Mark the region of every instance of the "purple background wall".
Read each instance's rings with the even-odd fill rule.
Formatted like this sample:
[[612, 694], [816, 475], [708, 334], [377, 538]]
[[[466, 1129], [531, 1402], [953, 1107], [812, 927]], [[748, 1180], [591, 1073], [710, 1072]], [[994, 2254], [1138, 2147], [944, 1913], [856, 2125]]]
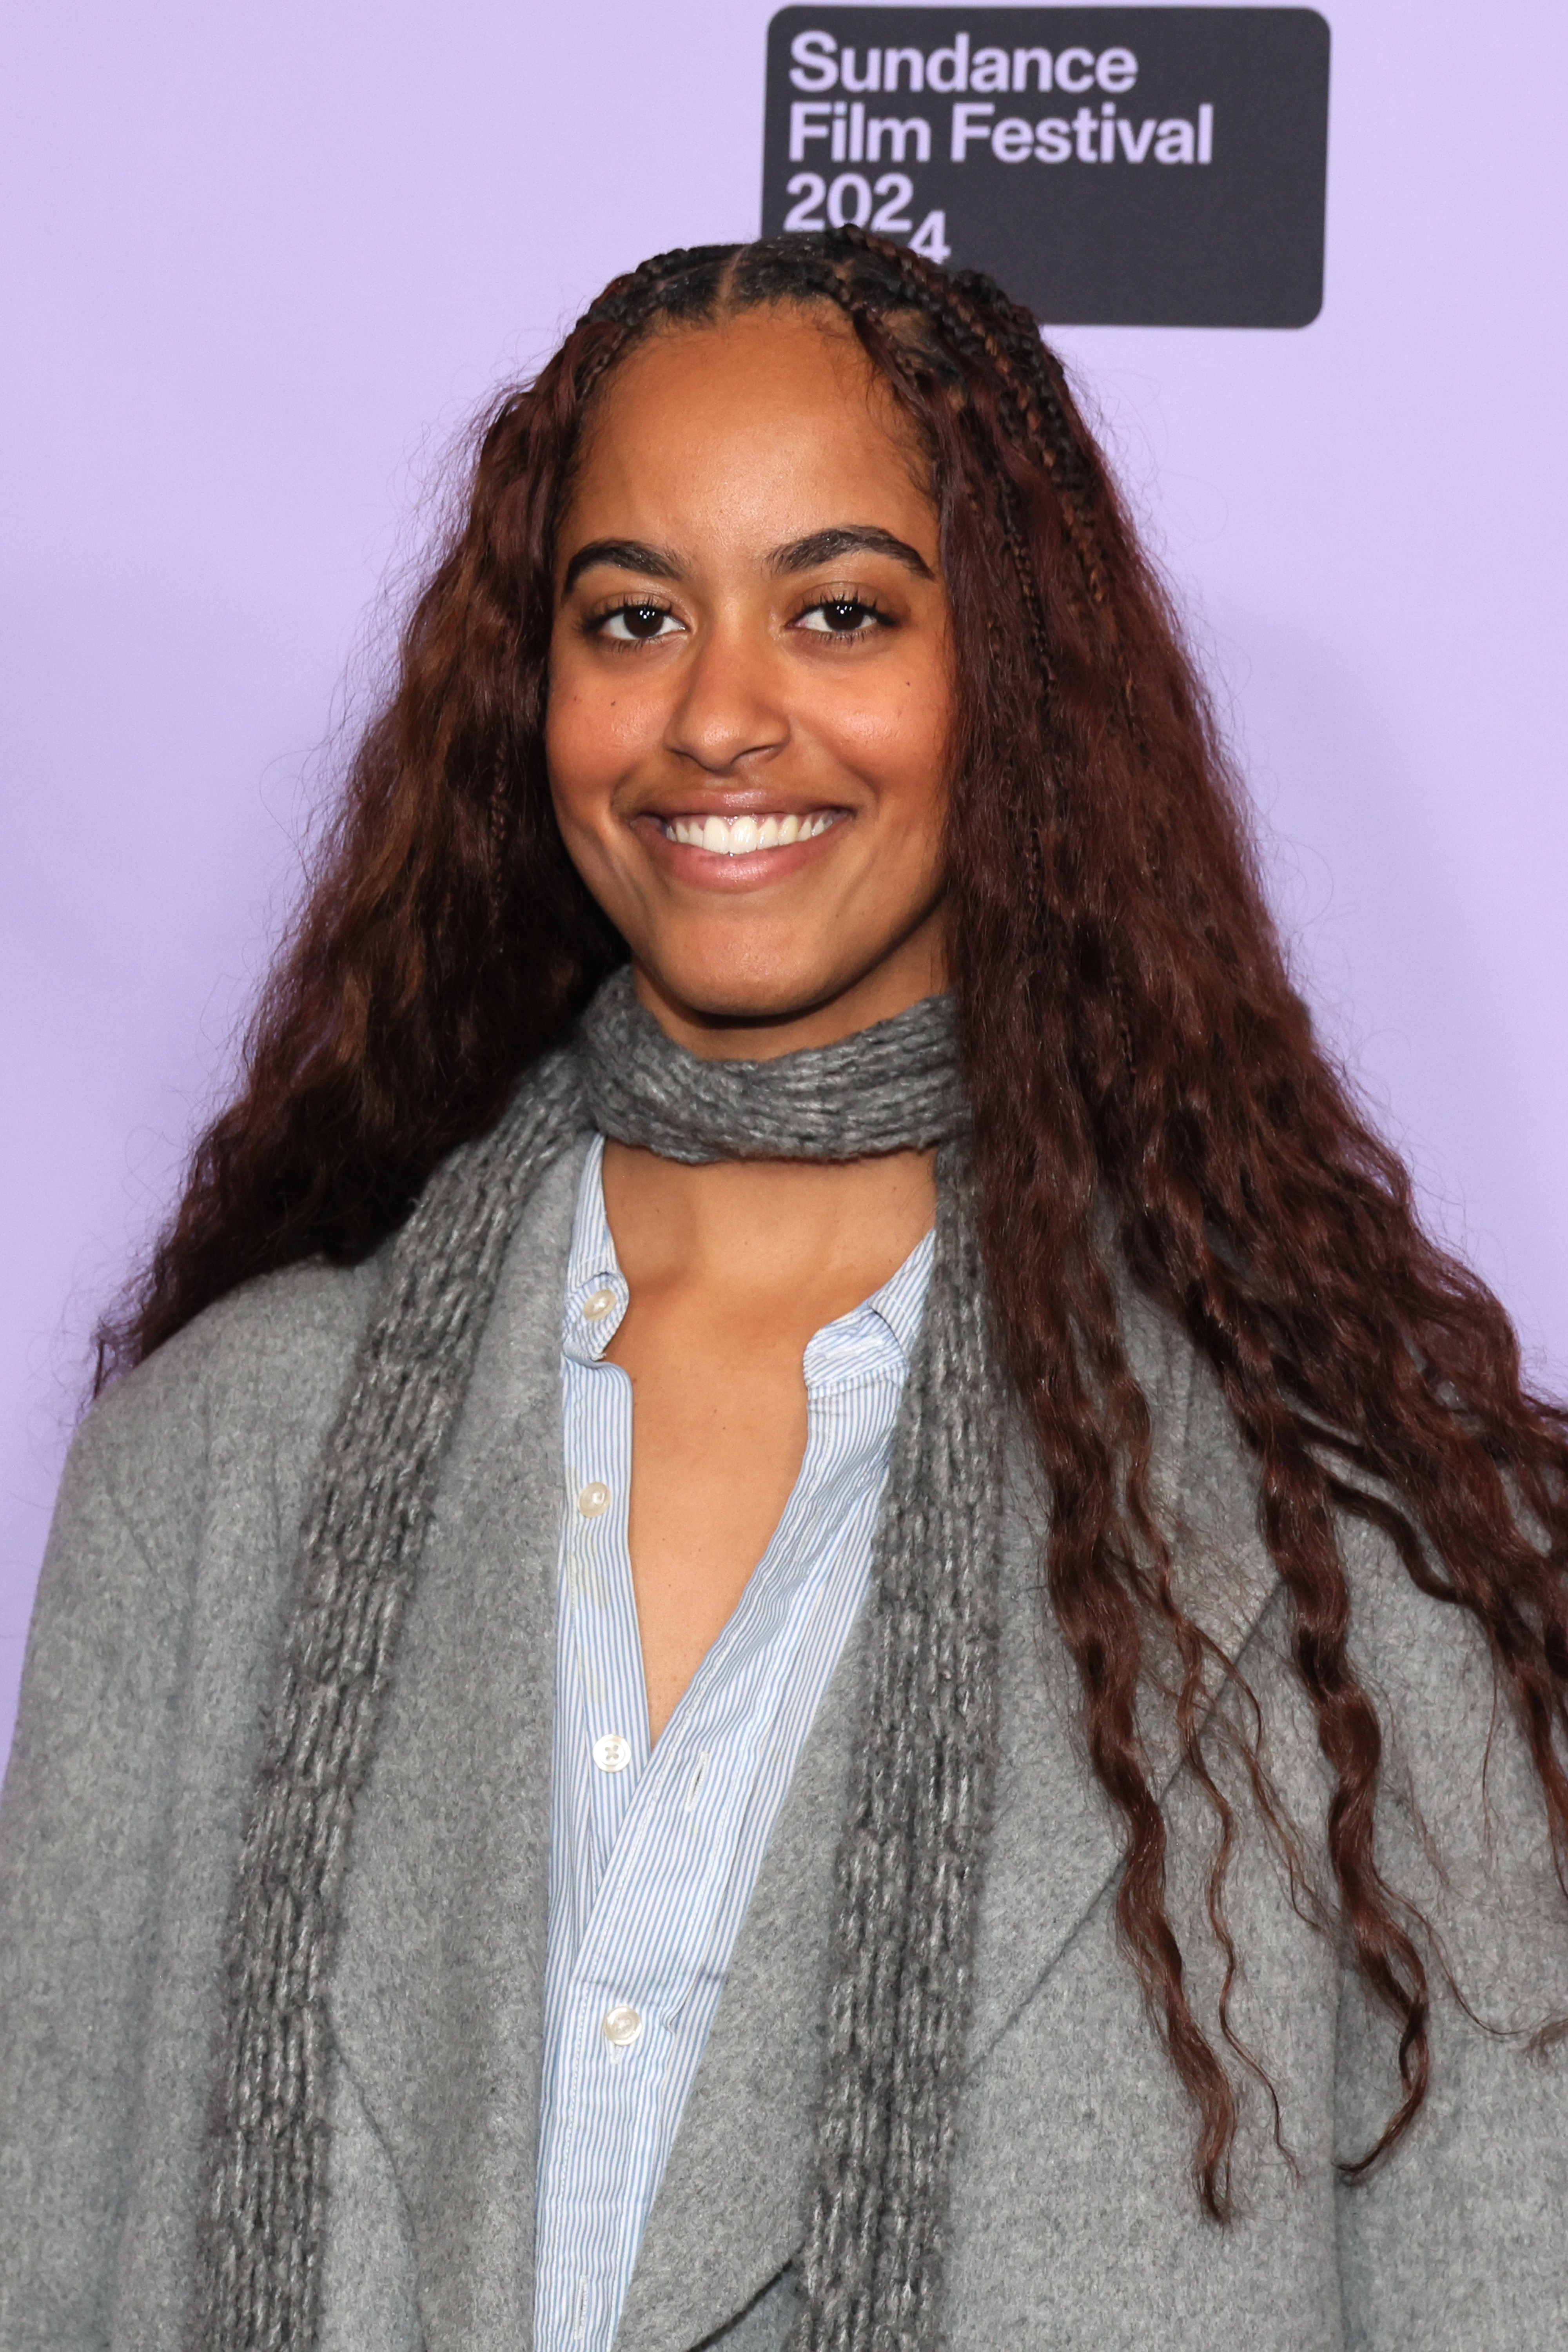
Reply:
[[[328, 730], [384, 610], [384, 583], [420, 545], [443, 447], [490, 386], [535, 360], [606, 276], [661, 246], [755, 233], [766, 0], [687, 0], [565, 10], [533, 0], [283, 0], [241, 14], [179, 1], [36, 0], [5, 31], [5, 404], [1, 653], [7, 738], [0, 892], [6, 1148], [0, 1181], [0, 1754], [54, 1486], [82, 1388], [88, 1330], [167, 1200], [195, 1116], [223, 1087], [235, 1030], [291, 892]], [[1568, 1244], [1563, 1229], [1568, 848], [1559, 650], [1564, 639], [1563, 268], [1568, 162], [1556, 116], [1568, 60], [1568, 16], [1554, 0], [1342, 0], [1334, 32], [1327, 304], [1298, 334], [1099, 330], [1058, 337], [1099, 410], [1156, 547], [1189, 606], [1262, 809], [1279, 902], [1310, 985], [1446, 1228], [1500, 1288], [1542, 1360], [1568, 1361]]]

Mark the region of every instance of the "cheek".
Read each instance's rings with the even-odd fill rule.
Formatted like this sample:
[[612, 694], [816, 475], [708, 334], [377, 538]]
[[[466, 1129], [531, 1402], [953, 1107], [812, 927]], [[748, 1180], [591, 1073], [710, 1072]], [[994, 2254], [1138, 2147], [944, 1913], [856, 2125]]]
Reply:
[[863, 777], [889, 803], [896, 803], [911, 816], [923, 817], [945, 800], [950, 730], [950, 695], [942, 672], [912, 664], [879, 681], [877, 692], [847, 696], [826, 718], [824, 730], [845, 765]]
[[647, 713], [639, 707], [639, 698], [616, 681], [580, 672], [569, 659], [552, 667], [544, 730], [547, 769], [558, 809], [584, 820], [610, 794], [646, 746], [648, 731]]

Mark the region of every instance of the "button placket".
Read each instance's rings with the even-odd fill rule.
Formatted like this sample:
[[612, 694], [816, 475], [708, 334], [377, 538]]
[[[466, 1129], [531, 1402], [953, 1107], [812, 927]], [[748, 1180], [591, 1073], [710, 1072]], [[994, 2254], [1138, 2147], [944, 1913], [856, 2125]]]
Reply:
[[[575, 1609], [591, 1611], [599, 1622], [595, 1633], [583, 1636], [596, 1647], [607, 1637], [602, 1622], [605, 1612], [620, 1612], [619, 1589], [630, 1565], [619, 1558], [625, 1491], [606, 1477], [586, 1475], [599, 1466], [590, 1451], [569, 1472], [572, 1527], [569, 1538], [567, 1580]], [[611, 1711], [616, 1702], [584, 1657], [583, 1679], [590, 1765], [588, 1796], [597, 1861], [595, 1874], [602, 1882], [637, 1777], [629, 1769], [637, 1761], [635, 1738]], [[607, 1289], [589, 1294], [589, 1303], [607, 1297], [612, 1307], [620, 1302]], [[589, 1370], [589, 1380], [603, 1376]]]

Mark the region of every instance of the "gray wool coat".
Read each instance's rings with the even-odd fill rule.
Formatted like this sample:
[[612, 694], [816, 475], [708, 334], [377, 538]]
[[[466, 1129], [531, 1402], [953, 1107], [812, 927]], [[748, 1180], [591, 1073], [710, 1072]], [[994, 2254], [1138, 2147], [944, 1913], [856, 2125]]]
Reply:
[[[1362, 1664], [1393, 1727], [1381, 1837], [1389, 1876], [1427, 1906], [1476, 2021], [1437, 1994], [1433, 2095], [1409, 2139], [1361, 2186], [1338, 2181], [1334, 2158], [1364, 2148], [1392, 2105], [1393, 2038], [1301, 1911], [1262, 1836], [1244, 1835], [1229, 1905], [1245, 1966], [1235, 2021], [1278, 2085], [1287, 2159], [1255, 2095], [1238, 2152], [1241, 2217], [1224, 2230], [1203, 2219], [1189, 2179], [1192, 2121], [1113, 1937], [1118, 1833], [1081, 1760], [1071, 1674], [1038, 1604], [1039, 1515], [1022, 1475], [1009, 1484], [998, 1816], [984, 1894], [969, 2063], [956, 2126], [945, 2334], [953, 2352], [1530, 2352], [1568, 2336], [1568, 2061], [1533, 2059], [1506, 2032], [1568, 2006], [1568, 1920], [1518, 1740], [1493, 1715], [1489, 1660], [1458, 1615], [1423, 1600], [1379, 1541], [1346, 1531]], [[353, 1273], [306, 1268], [260, 1281], [215, 1307], [93, 1411], [72, 1453], [43, 1576], [0, 1828], [0, 2345], [5, 2352], [173, 2352], [182, 2337], [225, 1909], [307, 1482], [381, 1277], [375, 1264]], [[336, 2058], [322, 2352], [520, 2352], [531, 2340], [560, 1457], [558, 1322], [578, 1158], [547, 1174], [514, 1241], [442, 1485], [380, 1748], [360, 1806], [330, 2008]], [[852, 1641], [824, 1703], [775, 1831], [632, 2282], [618, 2352], [776, 2352], [788, 2328], [812, 2147], [836, 1836], [859, 1700], [860, 1656]], [[1264, 1711], [1271, 1767], [1310, 1851], [1320, 1850], [1326, 1787], [1307, 1712], [1281, 1657], [1281, 1603], [1258, 1535], [1253, 1482], [1219, 1400], [1180, 1335], [1130, 1307], [1128, 1335], [1151, 1400], [1188, 1601], [1244, 1667]], [[1208, 1816], [1168, 1759], [1161, 1772], [1173, 1830], [1173, 1895], [1200, 2000], [1212, 2017], [1215, 1974], [1196, 1905]]]

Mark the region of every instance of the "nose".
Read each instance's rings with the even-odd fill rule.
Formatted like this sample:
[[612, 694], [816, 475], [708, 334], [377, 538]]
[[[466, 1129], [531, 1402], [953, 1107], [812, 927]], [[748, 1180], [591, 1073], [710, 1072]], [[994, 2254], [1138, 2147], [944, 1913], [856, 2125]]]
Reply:
[[777, 752], [787, 740], [790, 730], [777, 670], [767, 651], [742, 625], [712, 628], [699, 643], [683, 669], [680, 693], [672, 709], [665, 736], [666, 748], [715, 777], [731, 773], [746, 761]]

